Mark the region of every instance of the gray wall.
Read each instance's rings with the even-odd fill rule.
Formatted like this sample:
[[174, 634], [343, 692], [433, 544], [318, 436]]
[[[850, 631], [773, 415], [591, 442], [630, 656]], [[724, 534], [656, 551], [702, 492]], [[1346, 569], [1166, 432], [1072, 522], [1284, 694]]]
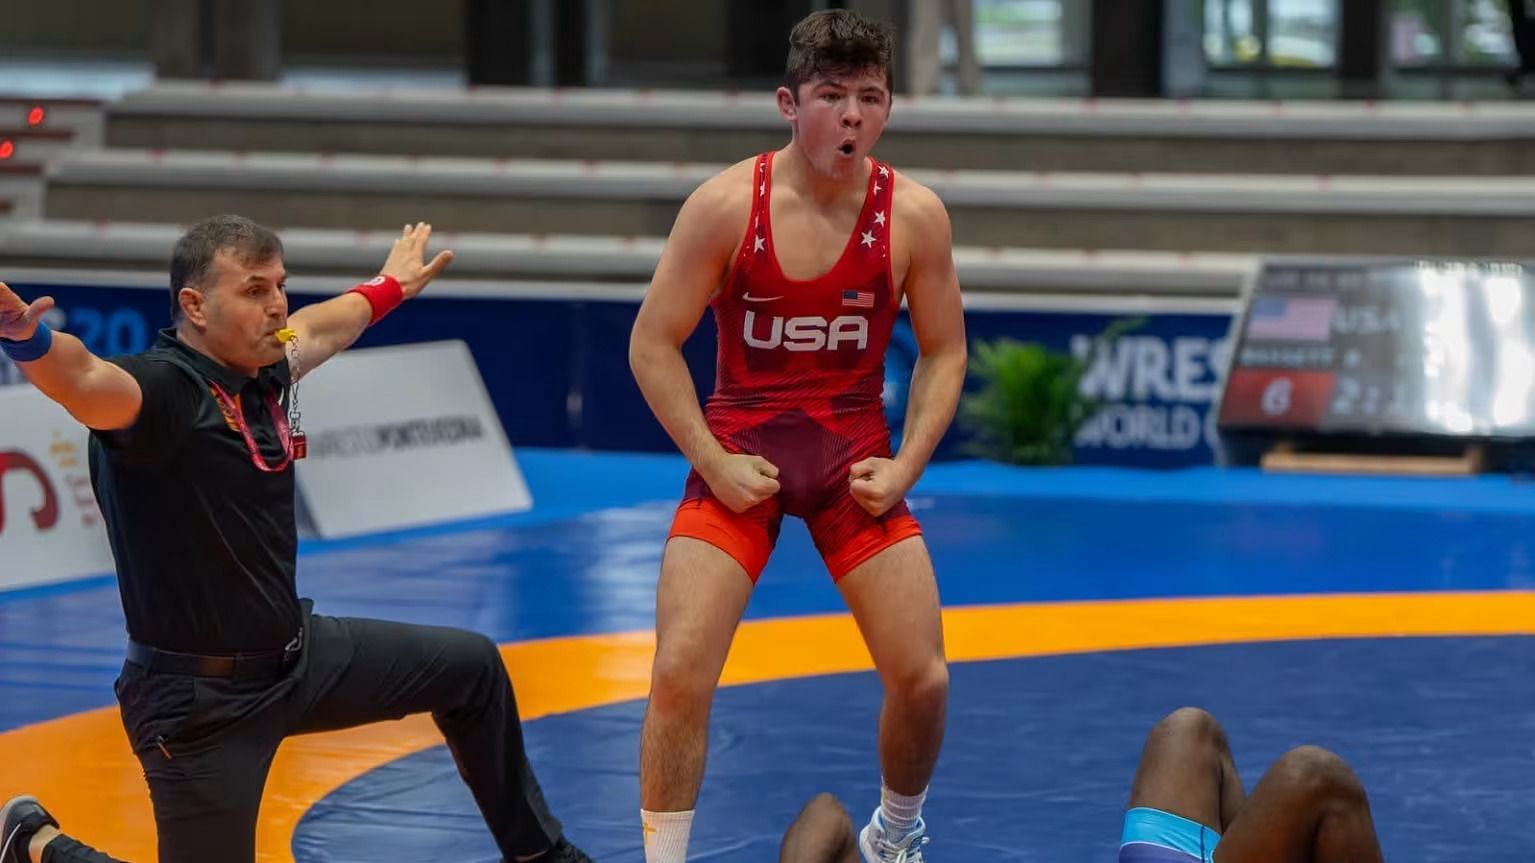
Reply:
[[[463, 61], [463, 0], [441, 0], [424, 4], [417, 0], [281, 0], [282, 52], [288, 59], [356, 58], [407, 65], [430, 64], [456, 67]], [[148, 56], [148, 22], [152, 0], [0, 0], [0, 51], [35, 56], [61, 51]], [[720, 65], [724, 62], [727, 3], [714, 0], [610, 0], [609, 40], [613, 63]]]
[[455, 66], [461, 64], [464, 53], [463, 3], [458, 0], [311, 0], [282, 0], [282, 48], [285, 55], [291, 57], [364, 57], [381, 61], [397, 58], [401, 66], [426, 62]]
[[0, 0], [0, 51], [35, 56], [52, 51], [63, 50], [119, 54], [147, 54], [148, 35], [147, 26], [149, 0]]
[[610, 0], [610, 46], [614, 62], [636, 61], [649, 62], [705, 62], [719, 64], [724, 63], [724, 41], [728, 4], [718, 0]]

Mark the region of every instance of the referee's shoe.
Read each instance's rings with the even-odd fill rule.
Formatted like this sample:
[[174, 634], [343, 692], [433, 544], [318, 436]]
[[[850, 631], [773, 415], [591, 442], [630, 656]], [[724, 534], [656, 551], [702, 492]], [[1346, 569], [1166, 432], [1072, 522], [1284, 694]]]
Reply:
[[[29, 846], [34, 836], [45, 827], [59, 828], [58, 822], [33, 796], [20, 796], [10, 799], [0, 811], [0, 863], [31, 863]], [[555, 846], [535, 859], [540, 863], [593, 863], [592, 859], [562, 837]], [[112, 859], [79, 845], [66, 837], [60, 836], [61, 840], [83, 851], [90, 851], [90, 856], [83, 859], [110, 860]]]
[[[545, 854], [534, 859], [533, 863], [595, 863], [590, 857], [572, 844], [562, 836], [557, 844]], [[0, 863], [12, 863], [8, 860], [0, 859]]]
[[30, 863], [29, 845], [34, 835], [44, 827], [58, 828], [58, 823], [33, 796], [17, 796], [8, 801], [0, 811], [0, 863]]

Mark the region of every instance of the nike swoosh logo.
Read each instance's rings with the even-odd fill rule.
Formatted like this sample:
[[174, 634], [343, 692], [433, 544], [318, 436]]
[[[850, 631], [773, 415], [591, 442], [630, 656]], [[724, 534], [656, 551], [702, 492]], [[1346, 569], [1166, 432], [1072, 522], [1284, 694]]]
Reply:
[[748, 293], [742, 294], [742, 297], [746, 302], [767, 302], [782, 299], [782, 295], [770, 297], [755, 297]]

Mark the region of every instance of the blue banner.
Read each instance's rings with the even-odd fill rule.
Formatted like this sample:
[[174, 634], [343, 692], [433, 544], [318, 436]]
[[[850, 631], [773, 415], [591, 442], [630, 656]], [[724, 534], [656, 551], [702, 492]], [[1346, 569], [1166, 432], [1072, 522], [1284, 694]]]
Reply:
[[1087, 370], [1078, 389], [1085, 399], [1104, 405], [1075, 436], [1074, 461], [1079, 464], [1169, 467], [1214, 464], [1215, 419], [1211, 408], [1218, 397], [1229, 351], [1230, 315], [1173, 314], [1128, 315], [1032, 312], [968, 312], [967, 331], [972, 341], [1005, 337], [1031, 342], [1081, 358], [1088, 355], [1092, 340], [1118, 321], [1138, 318], [1141, 323], [1104, 348]]
[[[639, 305], [633, 302], [482, 298], [432, 298], [430, 292], [366, 332], [357, 347], [453, 339], [467, 342], [513, 445], [668, 452], [674, 448], [635, 385], [628, 363], [628, 335]], [[1168, 467], [1214, 463], [1212, 409], [1228, 350], [1229, 315], [1153, 314], [1098, 355], [1081, 382], [1081, 395], [1104, 406], [1077, 434], [1073, 458], [1080, 464]], [[27, 300], [48, 292], [59, 302], [49, 322], [80, 337], [95, 354], [106, 356], [143, 350], [168, 322], [167, 291], [82, 285], [38, 287], [19, 283], [12, 286]], [[1123, 315], [970, 309], [965, 313], [970, 342], [1010, 337], [1082, 358], [1093, 340]], [[909, 379], [918, 348], [908, 323], [900, 322], [887, 355], [886, 410], [897, 436], [904, 420]], [[684, 350], [700, 398], [712, 391], [715, 365], [713, 318], [707, 312]], [[964, 429], [956, 423], [940, 445], [936, 458], [963, 457]], [[0, 367], [0, 383], [17, 378], [13, 367]]]

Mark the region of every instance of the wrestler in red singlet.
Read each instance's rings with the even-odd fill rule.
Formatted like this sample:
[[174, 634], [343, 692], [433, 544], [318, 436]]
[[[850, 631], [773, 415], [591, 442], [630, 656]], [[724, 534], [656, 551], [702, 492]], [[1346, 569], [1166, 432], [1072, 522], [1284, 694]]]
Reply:
[[716, 387], [705, 409], [709, 428], [729, 451], [760, 455], [780, 468], [780, 493], [737, 515], [715, 500], [701, 476], [692, 470], [670, 535], [704, 539], [732, 555], [755, 581], [769, 558], [784, 513], [803, 518], [834, 580], [885, 548], [921, 531], [903, 502], [875, 518], [849, 494], [848, 466], [870, 456], [890, 457], [890, 437], [883, 410], [884, 354], [901, 304], [890, 266], [889, 225], [896, 173], [873, 159], [864, 206], [840, 258], [829, 271], [809, 281], [786, 278], [775, 254], [770, 212], [773, 153], [757, 156], [755, 170], [758, 176], [749, 223], [729, 279], [712, 303], [719, 331]]
[[[922, 533], [903, 502], [925, 468], [953, 416], [966, 373], [966, 344], [960, 286], [954, 266], [952, 224], [938, 195], [871, 156], [891, 116], [893, 42], [889, 28], [844, 9], [809, 14], [791, 33], [784, 83], [776, 92], [776, 107], [792, 133], [786, 147], [731, 165], [693, 190], [678, 213], [630, 335], [630, 367], [646, 402], [692, 468], [662, 556], [656, 595], [656, 644], [640, 750], [641, 824], [647, 863], [684, 863], [708, 751], [708, 716], [735, 632], [773, 547], [785, 512], [805, 520], [880, 676], [884, 697], [877, 727], [880, 801], [857, 838], [865, 863], [922, 863], [928, 838], [922, 810], [944, 735], [949, 683], [937, 580]], [[882, 402], [884, 356], [897, 314], [905, 305], [918, 348], [899, 453], [893, 453]], [[715, 390], [702, 408], [682, 349], [710, 305], [716, 313], [719, 362]]]

